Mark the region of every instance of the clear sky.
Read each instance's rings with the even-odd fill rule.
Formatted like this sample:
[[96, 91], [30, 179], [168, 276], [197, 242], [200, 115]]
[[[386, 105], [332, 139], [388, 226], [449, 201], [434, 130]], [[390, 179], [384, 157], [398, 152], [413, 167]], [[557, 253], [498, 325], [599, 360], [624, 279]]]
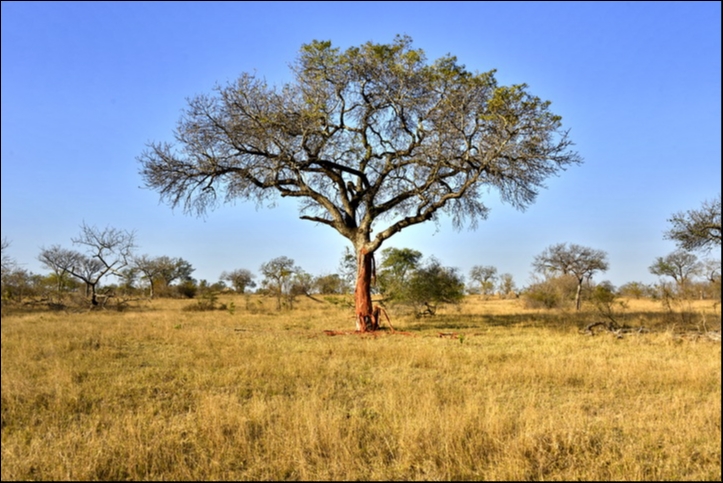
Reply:
[[281, 202], [274, 209], [256, 209], [253, 203], [226, 205], [199, 219], [159, 203], [158, 193], [143, 189], [137, 157], [151, 141], [173, 141], [173, 130], [188, 99], [235, 80], [242, 72], [254, 72], [275, 86], [291, 80], [289, 68], [303, 43], [328, 39], [341, 50], [370, 41], [389, 44], [397, 33], [409, 35], [430, 61], [450, 53], [471, 71], [497, 70], [499, 84], [527, 83], [531, 93], [552, 102], [584, 162], [549, 180], [536, 201], [523, 213], [501, 203], [496, 193], [490, 193], [491, 214], [475, 231], [454, 231], [450, 221], [408, 228], [389, 240], [383, 247], [413, 248], [467, 274], [473, 265], [492, 265], [513, 275], [518, 286], [529, 284], [533, 258], [550, 245], [565, 242], [607, 251], [610, 269], [594, 278], [618, 285], [631, 281], [656, 282], [647, 269], [655, 258], [675, 250], [674, 243], [662, 239], [671, 213], [696, 208], [721, 191], [721, 2], [37, 2], [2, 1], [1, 94], [2, 237], [12, 242], [6, 253], [31, 272], [48, 274], [36, 259], [42, 247], [58, 244], [69, 249], [82, 224], [136, 231], [139, 255], [182, 257], [195, 267], [194, 278], [216, 282], [222, 271], [245, 267], [257, 274], [262, 263], [284, 255], [313, 275], [335, 273], [347, 241], [332, 229], [299, 219], [295, 201]]

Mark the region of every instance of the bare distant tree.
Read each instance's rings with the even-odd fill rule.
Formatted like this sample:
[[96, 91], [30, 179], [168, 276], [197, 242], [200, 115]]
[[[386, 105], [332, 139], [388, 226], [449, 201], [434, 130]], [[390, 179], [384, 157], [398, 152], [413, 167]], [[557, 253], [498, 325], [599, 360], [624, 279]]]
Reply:
[[0, 249], [2, 261], [2, 265], [1, 266], [3, 271], [9, 269], [14, 263], [13, 259], [8, 255], [7, 250], [12, 243], [5, 237], [3, 237], [0, 245]]
[[668, 221], [673, 225], [665, 234], [666, 239], [674, 240], [680, 249], [689, 251], [699, 249], [710, 250], [714, 247], [721, 245], [721, 194], [711, 201], [705, 201], [700, 209], [675, 213]]
[[7, 249], [10, 247], [11, 243], [6, 237], [3, 237], [1, 243], [1, 257], [0, 280], [0, 292], [3, 298], [5, 297], [5, 291], [7, 280], [9, 275], [16, 267], [16, 261], [7, 253]]
[[146, 186], [156, 190], [172, 205], [201, 215], [220, 201], [253, 200], [261, 204], [278, 195], [299, 200], [302, 219], [330, 227], [350, 241], [358, 261], [355, 298], [357, 331], [378, 329], [378, 314], [372, 305], [373, 256], [383, 242], [408, 227], [449, 215], [457, 228], [486, 219], [489, 210], [485, 199], [491, 187], [500, 193], [502, 200], [521, 210], [533, 202], [546, 179], [581, 161], [561, 124], [561, 117], [548, 110], [551, 103], [529, 93], [526, 85], [499, 86], [493, 72], [471, 73], [450, 54], [429, 64], [423, 51], [412, 47], [412, 39], [399, 36], [390, 44], [365, 43], [342, 52], [327, 41], [314, 41], [303, 46], [293, 69], [294, 81], [279, 88], [269, 87], [263, 79], [247, 73], [212, 96], [202, 95], [191, 100], [175, 131], [179, 148], [167, 143], [154, 143], [139, 157]]
[[358, 265], [357, 257], [349, 247], [345, 247], [339, 262], [338, 270], [339, 274], [345, 285], [347, 290], [352, 290], [355, 286]]
[[548, 247], [539, 255], [535, 257], [533, 264], [534, 269], [540, 273], [546, 275], [552, 274], [559, 275], [573, 275], [578, 281], [575, 302], [576, 310], [580, 310], [582, 286], [585, 279], [590, 279], [595, 272], [599, 271], [604, 272], [608, 269], [607, 254], [603, 251], [573, 244], [561, 243]]
[[130, 263], [135, 237], [134, 233], [109, 227], [101, 229], [82, 223], [80, 236], [71, 239], [74, 244], [84, 246], [87, 253], [63, 249], [57, 246], [42, 250], [39, 259], [43, 264], [57, 273], [67, 273], [86, 283], [86, 293], [89, 297], [92, 305], [98, 305], [97, 296], [97, 287], [102, 278], [108, 274], [122, 275], [120, 271]]
[[4, 276], [15, 267], [16, 263], [14, 259], [7, 253], [7, 249], [10, 247], [11, 243], [7, 238], [3, 237], [0, 245], [1, 249], [1, 260], [2, 258], [1, 267], [1, 272], [2, 276]]

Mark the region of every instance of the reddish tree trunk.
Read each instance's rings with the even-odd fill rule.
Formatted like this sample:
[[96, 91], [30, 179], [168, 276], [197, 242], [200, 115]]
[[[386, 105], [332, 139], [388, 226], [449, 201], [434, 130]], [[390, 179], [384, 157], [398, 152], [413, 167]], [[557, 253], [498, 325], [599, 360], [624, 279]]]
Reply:
[[363, 248], [359, 251], [358, 258], [357, 280], [355, 294], [356, 330], [360, 332], [376, 331], [379, 327], [378, 314], [374, 313], [371, 295], [371, 290], [372, 280], [375, 276], [374, 258], [373, 253], [369, 253]]

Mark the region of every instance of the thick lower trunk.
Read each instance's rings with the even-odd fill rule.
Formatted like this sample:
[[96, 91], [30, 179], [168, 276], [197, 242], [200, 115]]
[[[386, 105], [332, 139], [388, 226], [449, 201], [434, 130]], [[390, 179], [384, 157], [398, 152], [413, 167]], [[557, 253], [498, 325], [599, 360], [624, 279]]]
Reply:
[[580, 280], [577, 287], [576, 296], [575, 302], [576, 310], [579, 311], [581, 307], [581, 298], [582, 284], [582, 280]]
[[97, 297], [96, 286], [97, 285], [93, 284], [91, 286], [91, 302], [92, 306], [97, 306], [98, 304]]
[[368, 332], [377, 330], [379, 327], [378, 314], [374, 313], [371, 295], [371, 290], [372, 280], [375, 275], [374, 258], [373, 253], [368, 253], [363, 247], [358, 254], [358, 260], [357, 277], [355, 293], [356, 330], [360, 332]]

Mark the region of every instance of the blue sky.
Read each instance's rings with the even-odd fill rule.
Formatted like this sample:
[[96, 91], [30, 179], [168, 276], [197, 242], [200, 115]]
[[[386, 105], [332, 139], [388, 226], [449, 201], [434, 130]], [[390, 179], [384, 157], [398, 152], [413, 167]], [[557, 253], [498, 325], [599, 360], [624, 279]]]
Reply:
[[56, 244], [69, 248], [82, 223], [136, 231], [139, 255], [183, 257], [195, 267], [194, 278], [216, 282], [222, 271], [245, 267], [257, 273], [261, 263], [286, 255], [312, 275], [335, 273], [347, 241], [329, 228], [298, 219], [297, 204], [283, 201], [270, 210], [243, 203], [226, 205], [199, 219], [159, 203], [159, 194], [142, 188], [137, 157], [151, 141], [173, 141], [172, 132], [189, 98], [233, 81], [243, 72], [254, 72], [275, 86], [291, 80], [289, 68], [303, 43], [327, 39], [342, 49], [369, 41], [388, 44], [396, 34], [408, 34], [431, 61], [451, 53], [472, 72], [496, 69], [499, 84], [527, 83], [531, 93], [552, 102], [584, 162], [549, 180], [535, 203], [523, 213], [501, 203], [496, 193], [490, 193], [491, 215], [474, 230], [454, 231], [450, 221], [408, 228], [383, 245], [416, 249], [467, 275], [472, 265], [492, 265], [513, 275], [519, 287], [529, 283], [532, 259], [551, 244], [567, 242], [607, 251], [610, 269], [594, 278], [618, 285], [631, 281], [656, 282], [646, 267], [676, 247], [662, 238], [672, 212], [696, 208], [721, 191], [721, 2], [28, 2], [2, 1], [1, 94], [2, 237], [12, 242], [8, 254], [33, 273], [48, 273], [36, 260], [41, 248]]

